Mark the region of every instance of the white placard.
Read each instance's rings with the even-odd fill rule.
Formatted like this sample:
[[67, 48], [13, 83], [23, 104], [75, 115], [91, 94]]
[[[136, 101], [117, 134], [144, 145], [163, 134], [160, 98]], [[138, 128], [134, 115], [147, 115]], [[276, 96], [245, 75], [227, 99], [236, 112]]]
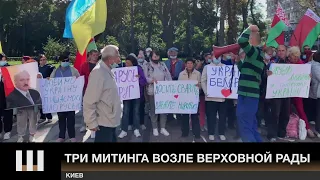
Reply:
[[40, 82], [40, 92], [42, 101], [42, 105], [43, 113], [50, 113], [61, 112], [74, 111], [81, 110], [82, 102], [83, 91], [84, 81], [84, 76], [77, 77], [79, 78], [74, 77], [52, 78], [50, 80], [46, 79], [42, 79], [38, 82]]
[[199, 83], [196, 81], [159, 81], [154, 85], [155, 105], [155, 114], [165, 114], [169, 113], [176, 114], [174, 113], [181, 114], [195, 114], [198, 112], [199, 96], [199, 88], [195, 85]]
[[[237, 90], [238, 92], [238, 85], [240, 74], [240, 73], [237, 66], [236, 65], [232, 66], [233, 65], [215, 66], [207, 65], [207, 89], [208, 97], [220, 98], [233, 99], [237, 99], [238, 97]], [[231, 83], [231, 78], [233, 74], [233, 78]], [[231, 92], [230, 89], [230, 84], [231, 86]]]
[[311, 70], [311, 64], [272, 64], [269, 71], [272, 71], [272, 75], [268, 77], [267, 86], [266, 99], [297, 97], [308, 98], [309, 94], [310, 85], [311, 77], [310, 78]]
[[126, 100], [139, 99], [140, 97], [139, 77], [138, 76], [138, 69], [135, 65], [134, 67], [128, 67], [118, 68], [112, 69], [113, 74], [114, 73], [117, 86], [118, 86], [118, 93], [120, 97], [121, 100]]

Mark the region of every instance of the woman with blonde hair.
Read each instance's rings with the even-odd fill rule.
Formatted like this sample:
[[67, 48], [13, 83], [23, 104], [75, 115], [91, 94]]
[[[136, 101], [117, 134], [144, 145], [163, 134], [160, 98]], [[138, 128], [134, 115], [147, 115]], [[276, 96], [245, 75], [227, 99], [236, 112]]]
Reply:
[[[292, 97], [293, 103], [300, 118], [305, 121], [306, 125], [307, 132], [309, 137], [315, 137], [314, 133], [313, 132], [310, 128], [310, 127], [306, 114], [304, 110], [303, 102], [303, 98], [298, 97], [294, 97], [293, 99]], [[300, 59], [301, 53], [300, 48], [296, 46], [294, 46], [288, 49], [288, 58], [290, 63], [293, 64], [304, 64], [304, 62]]]

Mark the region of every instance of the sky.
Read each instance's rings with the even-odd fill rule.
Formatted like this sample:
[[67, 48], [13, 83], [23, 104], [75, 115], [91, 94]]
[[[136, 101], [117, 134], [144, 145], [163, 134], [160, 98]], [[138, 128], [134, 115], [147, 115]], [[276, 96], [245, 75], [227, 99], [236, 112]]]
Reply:
[[260, 8], [262, 8], [262, 12], [264, 16], [265, 19], [266, 17], [267, 13], [266, 15], [267, 9], [267, 5], [266, 0], [257, 0], [258, 3], [261, 3], [262, 7]]

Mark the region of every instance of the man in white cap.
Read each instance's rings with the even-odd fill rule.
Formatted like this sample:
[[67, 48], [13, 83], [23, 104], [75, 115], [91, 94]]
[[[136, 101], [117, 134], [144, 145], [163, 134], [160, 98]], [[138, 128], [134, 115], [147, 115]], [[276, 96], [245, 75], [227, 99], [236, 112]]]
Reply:
[[145, 60], [148, 62], [150, 62], [151, 56], [150, 58], [150, 53], [151, 55], [152, 50], [149, 46], [145, 51], [146, 55], [145, 56]]

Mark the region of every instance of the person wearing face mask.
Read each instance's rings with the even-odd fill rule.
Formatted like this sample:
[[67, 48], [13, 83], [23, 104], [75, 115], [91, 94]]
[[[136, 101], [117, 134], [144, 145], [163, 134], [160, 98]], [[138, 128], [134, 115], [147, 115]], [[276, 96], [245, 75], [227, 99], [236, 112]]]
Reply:
[[218, 98], [208, 97], [207, 82], [208, 79], [207, 74], [207, 68], [213, 67], [216, 66], [223, 66], [225, 65], [221, 63], [221, 59], [216, 59], [214, 55], [212, 55], [213, 59], [213, 62], [205, 66], [201, 77], [201, 86], [205, 94], [206, 108], [207, 124], [209, 140], [214, 142], [215, 138], [215, 134], [217, 117], [217, 112], [219, 117], [218, 127], [218, 131], [220, 140], [225, 141], [226, 139], [225, 135], [226, 123], [226, 114], [227, 106], [226, 102], [224, 98]]
[[[76, 142], [75, 135], [75, 111], [71, 111], [67, 112], [57, 112], [59, 121], [59, 137], [56, 142], [61, 142], [65, 141], [66, 129], [68, 132], [68, 138], [69, 136], [71, 142]], [[80, 75], [78, 71], [78, 70], [71, 66], [70, 65], [70, 61], [69, 57], [65, 54], [64, 54], [60, 56], [59, 57], [60, 65], [58, 68], [54, 69], [50, 76], [50, 78], [59, 78], [70, 77], [74, 77], [78, 78]]]
[[233, 65], [233, 63], [235, 56], [232, 52], [228, 53], [222, 55], [224, 56], [221, 56], [221, 63], [225, 64], [226, 65]]
[[[4, 86], [3, 79], [1, 73], [1, 69], [0, 72], [0, 139], [2, 135], [2, 131], [3, 129], [4, 133], [3, 139], [6, 140], [10, 139], [11, 135], [13, 120], [13, 111], [12, 109], [8, 110], [4, 110], [6, 109], [6, 100]], [[0, 54], [0, 68], [9, 66], [8, 62], [7, 64], [7, 59], [5, 55], [4, 54]]]
[[121, 124], [121, 102], [120, 98], [118, 94], [118, 89], [114, 75], [112, 71], [112, 64], [120, 64], [120, 59], [119, 48], [114, 45], [108, 45], [101, 50], [101, 60], [91, 72], [86, 92], [83, 99], [84, 119], [87, 126], [90, 130], [95, 132], [95, 142], [117, 142], [116, 132], [116, 128]]
[[[140, 98], [141, 102], [140, 107], [140, 121], [141, 129], [144, 130], [146, 129], [145, 122], [147, 122], [147, 121], [149, 117], [149, 107], [148, 98], [145, 97], [147, 93], [146, 92], [146, 86], [145, 85], [143, 90], [144, 92], [143, 95], [145, 96]], [[141, 50], [140, 50], [137, 59], [138, 57], [138, 65], [143, 69], [143, 73], [144, 72], [148, 71], [146, 69], [147, 66], [146, 66], [148, 62], [145, 59], [144, 52]]]
[[140, 130], [140, 120], [141, 122], [140, 116], [144, 116], [144, 113], [140, 115], [140, 108], [141, 102], [144, 97], [144, 88], [147, 83], [145, 78], [143, 69], [138, 64], [136, 57], [129, 55], [126, 59], [126, 67], [131, 67], [136, 66], [138, 70], [138, 74], [136, 78], [139, 80], [140, 93], [140, 97], [139, 99], [125, 100], [123, 102], [123, 114], [121, 124], [121, 131], [118, 137], [121, 139], [127, 136], [128, 133], [129, 119], [132, 119], [132, 123], [134, 131], [134, 135], [137, 137], [141, 137]]
[[313, 59], [307, 64], [311, 64], [311, 71], [312, 75], [311, 82], [310, 91], [308, 100], [308, 106], [304, 106], [306, 111], [307, 115], [309, 114], [308, 119], [310, 119], [314, 120], [315, 124], [315, 134], [316, 132], [318, 138], [320, 138], [320, 51], [318, 50], [317, 52], [313, 54]]
[[151, 55], [152, 49], [153, 48], [148, 47], [150, 48], [146, 48], [145, 53], [145, 60], [148, 62], [150, 62], [151, 58], [150, 53]]
[[[178, 49], [174, 47], [173, 47], [169, 49], [167, 53], [169, 59], [166, 62], [165, 60], [165, 64], [169, 70], [170, 74], [171, 74], [172, 80], [178, 80], [179, 75], [185, 68], [185, 64], [182, 60], [178, 59]], [[174, 115], [175, 114], [168, 114], [168, 121], [175, 120]]]
[[303, 50], [301, 54], [301, 57], [300, 57], [302, 61], [304, 61], [306, 64], [308, 62], [308, 58], [307, 53], [311, 51], [311, 48], [307, 45], [306, 44], [303, 48]]
[[152, 123], [153, 133], [154, 136], [159, 136], [158, 117], [159, 116], [160, 116], [160, 133], [164, 135], [164, 136], [168, 136], [170, 135], [168, 131], [166, 130], [167, 114], [160, 114], [160, 115], [155, 114], [154, 84], [155, 84], [159, 81], [172, 81], [172, 78], [170, 73], [165, 63], [160, 61], [160, 53], [157, 51], [152, 51], [150, 55], [151, 57], [151, 61], [147, 63], [146, 67], [145, 76], [147, 80], [148, 83], [147, 88], [148, 99], [150, 107], [150, 118]]

